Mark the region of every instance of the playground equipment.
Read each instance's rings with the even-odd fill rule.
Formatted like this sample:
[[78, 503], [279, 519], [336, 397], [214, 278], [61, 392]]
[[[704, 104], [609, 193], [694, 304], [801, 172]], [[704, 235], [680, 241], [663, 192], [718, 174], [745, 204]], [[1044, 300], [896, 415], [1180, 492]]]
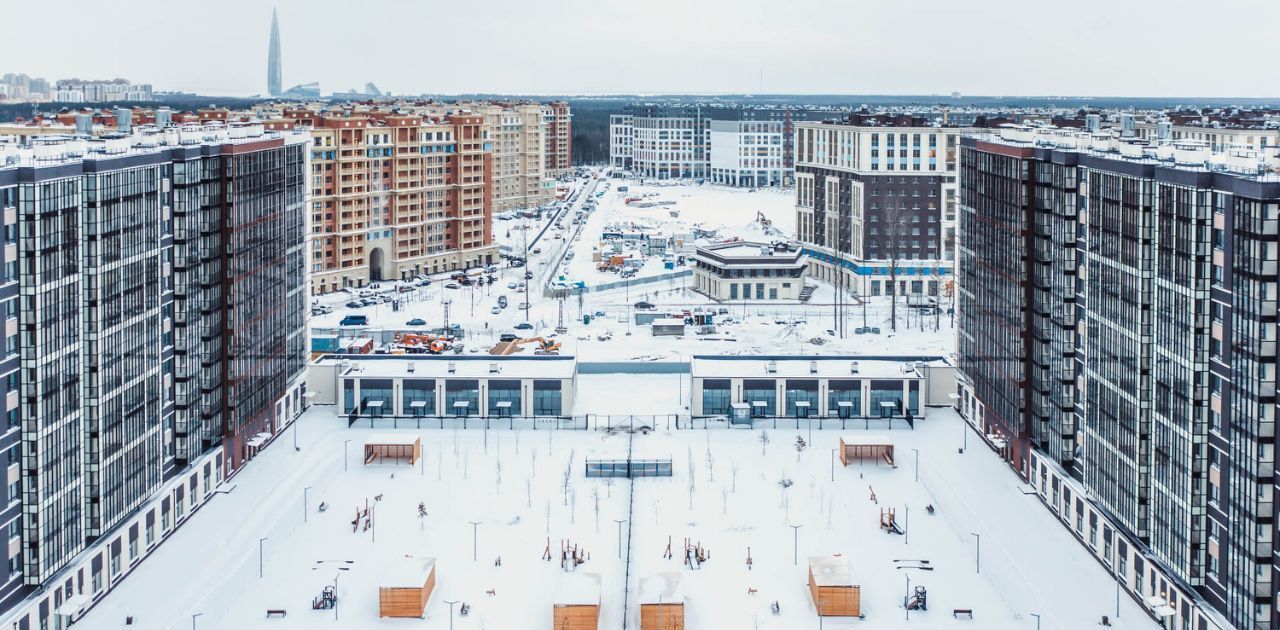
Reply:
[[888, 508], [881, 508], [880, 515], [880, 528], [887, 533], [892, 534], [897, 534], [901, 535], [905, 533], [896, 522], [895, 510], [892, 506]]
[[313, 599], [312, 606], [313, 610], [331, 609], [336, 606], [337, 597], [335, 588], [331, 585], [325, 585], [321, 594]]
[[[566, 571], [573, 571], [578, 566], [583, 564], [590, 559], [589, 554], [577, 544], [567, 539], [562, 539], [560, 545], [559, 560], [561, 568]], [[550, 540], [548, 536], [543, 556], [543, 560], [550, 561], [554, 558], [550, 546]]]
[[912, 594], [905, 599], [904, 605], [907, 610], [914, 610], [927, 611], [927, 591], [925, 586], [915, 586]]

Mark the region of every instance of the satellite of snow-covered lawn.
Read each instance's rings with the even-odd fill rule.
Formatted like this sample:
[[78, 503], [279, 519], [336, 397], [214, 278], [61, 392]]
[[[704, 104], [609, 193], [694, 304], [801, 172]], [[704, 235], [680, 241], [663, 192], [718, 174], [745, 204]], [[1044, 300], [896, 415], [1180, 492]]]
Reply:
[[[975, 435], [961, 454], [962, 423], [950, 408], [932, 409], [915, 426], [867, 431], [852, 420], [846, 430], [797, 430], [794, 420], [779, 420], [778, 428], [628, 431], [351, 429], [332, 407], [316, 406], [301, 417], [297, 452], [283, 439], [252, 462], [79, 623], [91, 628], [117, 628], [131, 615], [137, 628], [216, 628], [551, 628], [555, 602], [599, 601], [600, 628], [639, 628], [640, 606], [660, 595], [683, 603], [684, 627], [697, 629], [818, 627], [819, 621], [807, 583], [810, 557], [827, 556], [847, 565], [860, 594], [861, 618], [826, 616], [821, 625], [832, 628], [1035, 628], [1035, 612], [1045, 628], [1093, 628], [1105, 614], [1120, 628], [1156, 627], [1128, 596], [1115, 619], [1114, 583]], [[670, 376], [582, 376], [582, 387], [606, 389], [615, 395], [587, 412], [616, 413], [632, 398], [652, 397], [675, 403]], [[435, 582], [422, 619], [379, 618], [379, 587], [421, 586], [423, 559], [434, 559]], [[628, 458], [670, 460], [673, 476], [607, 480], [585, 476], [587, 460]], [[885, 436], [894, 444], [896, 467], [874, 458], [842, 466], [834, 454], [841, 435]], [[421, 438], [422, 458], [414, 465], [387, 459], [364, 463], [363, 443], [389, 434], [398, 439]], [[922, 586], [927, 609], [906, 611], [902, 602]], [[336, 608], [313, 609], [313, 602], [336, 584]], [[890, 509], [899, 534], [880, 526]], [[662, 411], [663, 404], [648, 403], [646, 413]], [[972, 620], [952, 612], [972, 609]], [[267, 610], [287, 612], [268, 619]]]

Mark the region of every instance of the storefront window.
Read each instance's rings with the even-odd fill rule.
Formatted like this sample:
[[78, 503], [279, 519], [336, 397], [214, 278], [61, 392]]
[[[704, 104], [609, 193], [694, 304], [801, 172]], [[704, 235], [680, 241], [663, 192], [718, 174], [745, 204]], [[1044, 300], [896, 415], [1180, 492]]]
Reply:
[[752, 415], [758, 417], [767, 417], [776, 415], [776, 385], [773, 379], [761, 379], [759, 380], [745, 380], [743, 390], [743, 401], [750, 407]]
[[393, 382], [389, 379], [360, 379], [360, 409], [363, 414], [374, 416], [393, 415], [392, 399]]
[[521, 399], [520, 380], [490, 380], [488, 384], [488, 415], [494, 417], [521, 416]]
[[731, 394], [730, 383], [729, 379], [708, 379], [703, 381], [702, 410], [703, 415], [724, 415], [728, 413], [732, 399]]
[[787, 380], [786, 385], [786, 397], [787, 415], [791, 417], [808, 417], [817, 414], [818, 392], [818, 381], [811, 379]]
[[541, 416], [551, 416], [562, 415], [562, 403], [561, 380], [534, 380], [534, 414]]
[[[403, 404], [404, 414], [414, 416], [427, 416], [437, 414], [436, 407], [435, 384], [434, 380], [418, 379], [408, 379], [403, 382]], [[420, 401], [422, 405], [413, 404]]]
[[[855, 380], [831, 380], [828, 385], [828, 405], [829, 415], [840, 417], [857, 417], [862, 415], [861, 394], [861, 381]], [[840, 402], [846, 402], [851, 404], [841, 406]]]
[[479, 391], [477, 380], [451, 380], [446, 382], [445, 389], [446, 389], [445, 410], [446, 414], [456, 416], [466, 416], [478, 413]]

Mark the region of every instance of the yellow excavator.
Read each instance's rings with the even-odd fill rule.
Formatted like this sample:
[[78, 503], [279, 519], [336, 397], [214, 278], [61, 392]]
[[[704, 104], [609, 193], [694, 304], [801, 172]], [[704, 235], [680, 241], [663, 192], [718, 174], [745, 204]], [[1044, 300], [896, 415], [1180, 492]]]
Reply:
[[561, 346], [560, 342], [554, 338], [549, 339], [541, 337], [532, 337], [506, 342], [501, 342], [494, 346], [490, 351], [491, 355], [503, 356], [513, 354], [521, 350], [522, 347], [531, 343], [538, 343], [537, 354], [553, 354], [557, 353]]

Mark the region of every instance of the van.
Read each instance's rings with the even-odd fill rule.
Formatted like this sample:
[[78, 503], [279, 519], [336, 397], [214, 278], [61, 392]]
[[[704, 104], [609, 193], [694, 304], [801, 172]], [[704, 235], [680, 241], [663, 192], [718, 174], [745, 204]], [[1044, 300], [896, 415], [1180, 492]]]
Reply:
[[369, 322], [368, 316], [364, 315], [347, 315], [340, 321], [340, 326], [367, 326]]
[[497, 303], [500, 308], [506, 308], [508, 305], [508, 301], [506, 295], [500, 295], [497, 299]]

